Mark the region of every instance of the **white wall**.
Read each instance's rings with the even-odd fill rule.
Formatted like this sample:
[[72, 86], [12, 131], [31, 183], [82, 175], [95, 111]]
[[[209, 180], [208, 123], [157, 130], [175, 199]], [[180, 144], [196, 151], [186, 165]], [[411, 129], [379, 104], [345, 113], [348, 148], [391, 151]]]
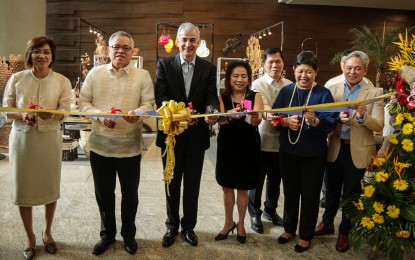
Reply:
[[6, 56], [7, 61], [10, 54], [16, 54], [24, 55], [28, 40], [36, 36], [44, 35], [46, 31], [46, 0], [0, 0], [0, 57]]

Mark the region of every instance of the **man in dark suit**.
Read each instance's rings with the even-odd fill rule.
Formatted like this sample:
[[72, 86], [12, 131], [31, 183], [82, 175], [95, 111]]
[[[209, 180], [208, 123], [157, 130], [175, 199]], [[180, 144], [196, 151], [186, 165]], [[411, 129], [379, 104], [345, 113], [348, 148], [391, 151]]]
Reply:
[[[174, 176], [169, 186], [170, 196], [166, 195], [167, 218], [166, 223], [167, 230], [162, 241], [163, 247], [168, 247], [173, 244], [180, 225], [186, 242], [193, 246], [197, 245], [198, 241], [194, 230], [197, 220], [198, 198], [205, 150], [210, 146], [210, 136], [208, 124], [216, 123], [217, 117], [207, 117], [207, 120], [189, 121], [189, 127], [181, 134], [176, 136]], [[216, 85], [216, 66], [196, 56], [196, 50], [200, 41], [200, 32], [197, 26], [190, 23], [182, 23], [178, 29], [176, 42], [179, 47], [180, 53], [174, 57], [170, 57], [159, 60], [157, 64], [155, 87], [155, 94], [157, 107], [161, 106], [163, 101], [173, 100], [177, 102], [192, 103], [194, 112], [204, 113], [207, 106], [212, 106], [214, 110], [219, 111], [218, 95]], [[165, 143], [166, 135], [158, 131], [156, 143], [163, 153], [166, 147]], [[183, 216], [180, 220], [179, 212], [182, 178], [183, 180]], [[163, 166], [165, 167], [167, 157], [163, 156]]]

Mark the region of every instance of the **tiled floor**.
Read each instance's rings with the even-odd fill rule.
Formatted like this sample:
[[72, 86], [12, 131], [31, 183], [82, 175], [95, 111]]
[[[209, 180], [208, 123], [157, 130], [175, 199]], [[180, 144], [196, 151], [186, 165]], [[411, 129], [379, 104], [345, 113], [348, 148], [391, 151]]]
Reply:
[[[145, 138], [148, 148], [142, 159], [142, 172], [139, 192], [140, 202], [136, 219], [137, 229], [136, 237], [139, 248], [135, 255], [131, 256], [124, 250], [121, 235], [116, 236], [117, 242], [98, 258], [107, 259], [356, 259], [367, 259], [370, 251], [368, 247], [356, 252], [352, 250], [342, 254], [336, 252], [334, 246], [336, 239], [336, 235], [313, 238], [311, 250], [298, 255], [294, 250], [295, 241], [283, 245], [277, 244], [276, 239], [284, 230], [280, 227], [273, 226], [270, 222], [263, 220], [265, 227], [265, 234], [256, 234], [250, 228], [248, 213], [246, 219], [247, 243], [243, 246], [236, 241], [236, 235], [232, 235], [225, 241], [215, 241], [214, 237], [222, 228], [224, 216], [221, 187], [215, 182], [214, 167], [215, 144], [207, 154], [204, 165], [200, 196], [198, 223], [195, 230], [199, 238], [199, 243], [198, 247], [192, 247], [185, 243], [182, 237], [178, 236], [174, 245], [169, 248], [162, 248], [161, 239], [165, 231], [165, 202], [162, 178], [162, 167], [159, 149], [154, 144], [152, 136]], [[89, 162], [86, 158], [80, 158], [74, 161], [63, 163], [62, 173], [61, 196], [59, 200], [53, 227], [53, 234], [58, 247], [58, 253], [54, 255], [47, 254], [44, 250], [41, 239], [41, 234], [43, 223], [43, 207], [34, 207], [34, 227], [37, 240], [36, 259], [96, 259], [97, 257], [91, 254], [92, 248], [99, 239], [100, 218], [94, 195], [93, 182]], [[0, 160], [0, 259], [23, 259], [21, 252], [25, 238], [24, 232], [17, 208], [10, 201], [10, 194], [8, 168], [8, 158]], [[117, 184], [117, 226], [120, 230], [120, 192]], [[280, 197], [280, 205], [283, 205], [283, 196]], [[282, 216], [282, 206], [277, 210]], [[407, 259], [415, 259], [414, 253]], [[7, 155], [7, 150], [0, 150]]]

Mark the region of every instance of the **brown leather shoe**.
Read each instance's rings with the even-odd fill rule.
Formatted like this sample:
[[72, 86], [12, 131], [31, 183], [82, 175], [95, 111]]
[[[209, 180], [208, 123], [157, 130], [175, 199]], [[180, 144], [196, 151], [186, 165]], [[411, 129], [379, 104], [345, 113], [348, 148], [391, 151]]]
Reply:
[[349, 243], [348, 236], [346, 235], [339, 234], [335, 247], [338, 252], [347, 252], [345, 251], [349, 250]]
[[334, 225], [327, 225], [323, 223], [321, 223], [315, 228], [314, 233], [314, 235], [319, 236], [319, 235], [328, 234], [333, 234], [334, 232]]

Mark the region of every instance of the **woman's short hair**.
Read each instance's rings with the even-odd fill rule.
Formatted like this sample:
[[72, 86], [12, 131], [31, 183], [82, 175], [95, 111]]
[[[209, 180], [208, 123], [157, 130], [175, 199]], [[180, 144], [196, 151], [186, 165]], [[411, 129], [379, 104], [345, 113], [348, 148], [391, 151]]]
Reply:
[[311, 66], [316, 72], [318, 68], [318, 60], [314, 53], [311, 51], [304, 51], [297, 55], [297, 56], [294, 63], [294, 69], [298, 67], [300, 65], [305, 64]]
[[225, 89], [224, 93], [229, 95], [233, 92], [232, 91], [230, 80], [232, 75], [233, 70], [237, 67], [244, 67], [247, 71], [248, 78], [248, 82], [247, 93], [250, 92], [250, 89], [252, 81], [252, 71], [251, 67], [248, 62], [247, 62], [243, 60], [238, 60], [232, 62], [227, 66], [225, 78]]
[[25, 67], [27, 68], [31, 68], [33, 67], [33, 63], [31, 58], [31, 54], [34, 49], [38, 49], [47, 44], [50, 46], [52, 56], [52, 60], [50, 64], [49, 65], [50, 68], [54, 62], [56, 58], [56, 46], [52, 38], [51, 38], [47, 36], [39, 36], [31, 39], [27, 42], [26, 52], [25, 57]]

